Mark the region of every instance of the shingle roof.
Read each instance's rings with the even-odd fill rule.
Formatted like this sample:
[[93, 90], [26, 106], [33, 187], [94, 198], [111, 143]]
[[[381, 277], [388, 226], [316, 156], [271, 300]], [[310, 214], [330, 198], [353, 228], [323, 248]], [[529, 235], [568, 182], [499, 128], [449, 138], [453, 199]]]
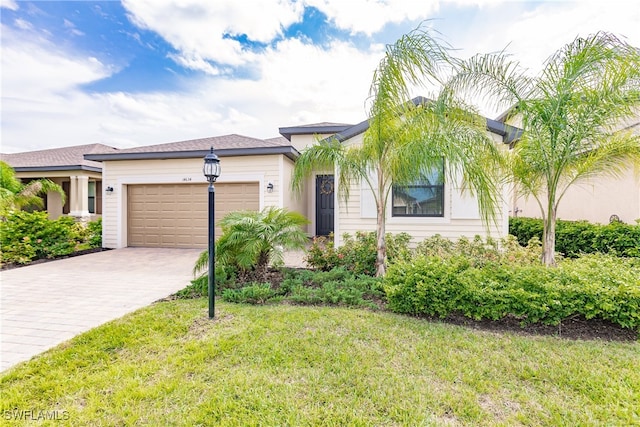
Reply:
[[9, 154], [0, 154], [0, 159], [12, 166], [16, 171], [37, 170], [72, 170], [76, 169], [101, 170], [102, 165], [98, 162], [84, 159], [84, 154], [107, 153], [118, 151], [117, 149], [103, 144], [88, 144], [83, 145]]
[[99, 161], [118, 160], [188, 158], [204, 157], [212, 146], [218, 156], [266, 155], [271, 154], [283, 154], [293, 159], [299, 154], [284, 137], [261, 139], [235, 134], [225, 135], [153, 145], [142, 146], [105, 153], [87, 154], [86, 159]]
[[280, 146], [281, 144], [272, 141], [249, 137], [237, 134], [230, 134], [228, 135], [218, 136], [153, 145], [142, 146], [126, 149], [117, 150], [118, 154], [137, 153], [157, 153], [161, 152], [166, 153], [175, 152], [208, 150], [212, 145], [214, 150], [268, 147]]

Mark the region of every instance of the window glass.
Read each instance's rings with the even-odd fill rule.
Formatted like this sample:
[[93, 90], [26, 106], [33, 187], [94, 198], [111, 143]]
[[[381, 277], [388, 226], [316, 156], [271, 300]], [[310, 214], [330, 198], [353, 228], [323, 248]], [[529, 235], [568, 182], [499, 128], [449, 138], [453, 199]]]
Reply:
[[421, 173], [421, 178], [410, 185], [393, 187], [392, 204], [392, 216], [439, 217], [444, 216], [444, 161], [441, 161], [439, 165], [425, 170]]
[[89, 213], [96, 213], [95, 211], [96, 189], [96, 185], [95, 181], [89, 181], [88, 186], [88, 209]]

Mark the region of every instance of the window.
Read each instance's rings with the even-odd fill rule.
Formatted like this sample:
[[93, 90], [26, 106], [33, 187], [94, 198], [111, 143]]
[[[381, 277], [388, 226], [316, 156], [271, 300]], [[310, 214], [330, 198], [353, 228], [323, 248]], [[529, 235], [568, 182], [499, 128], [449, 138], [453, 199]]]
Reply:
[[442, 160], [439, 165], [423, 171], [420, 179], [410, 185], [393, 187], [392, 202], [392, 216], [397, 217], [444, 217], [444, 161]]
[[89, 181], [88, 186], [88, 209], [89, 213], [95, 214], [96, 212], [96, 182], [94, 181]]

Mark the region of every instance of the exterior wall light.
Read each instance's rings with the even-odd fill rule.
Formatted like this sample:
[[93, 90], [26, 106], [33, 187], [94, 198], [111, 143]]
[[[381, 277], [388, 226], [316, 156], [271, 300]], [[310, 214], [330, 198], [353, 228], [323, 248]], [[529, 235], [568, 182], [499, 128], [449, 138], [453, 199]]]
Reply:
[[274, 189], [274, 184], [271, 182], [269, 182], [267, 186], [267, 191], [268, 193], [272, 193]]

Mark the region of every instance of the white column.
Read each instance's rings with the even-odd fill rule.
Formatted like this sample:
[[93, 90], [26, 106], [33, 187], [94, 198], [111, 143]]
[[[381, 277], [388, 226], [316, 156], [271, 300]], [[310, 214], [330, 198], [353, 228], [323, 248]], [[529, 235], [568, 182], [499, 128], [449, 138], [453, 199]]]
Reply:
[[88, 176], [70, 176], [70, 214], [68, 215], [81, 219], [88, 218], [90, 215], [88, 209], [88, 183], [89, 181]]
[[77, 203], [78, 195], [77, 197], [78, 189], [78, 183], [77, 176], [70, 176], [70, 185], [68, 197], [69, 197], [69, 216], [78, 216], [78, 207]]

